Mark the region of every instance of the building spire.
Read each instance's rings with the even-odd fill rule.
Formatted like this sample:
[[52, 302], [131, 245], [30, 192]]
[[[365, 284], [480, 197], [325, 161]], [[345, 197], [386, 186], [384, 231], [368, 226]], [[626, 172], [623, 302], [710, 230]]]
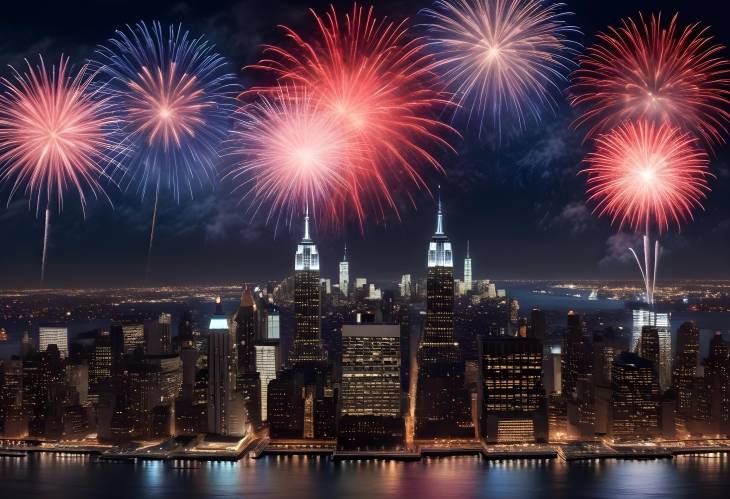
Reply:
[[343, 262], [347, 262], [347, 247], [345, 243], [344, 250]]
[[309, 218], [308, 201], [305, 207], [305, 212], [304, 223], [305, 221], [304, 230], [304, 240], [310, 240], [309, 225]]
[[466, 258], [469, 259], [470, 257], [470, 244], [468, 239], [467, 241]]
[[438, 189], [438, 202], [437, 223], [435, 235], [444, 235], [443, 224], [443, 214], [441, 198], [441, 187], [439, 184]]

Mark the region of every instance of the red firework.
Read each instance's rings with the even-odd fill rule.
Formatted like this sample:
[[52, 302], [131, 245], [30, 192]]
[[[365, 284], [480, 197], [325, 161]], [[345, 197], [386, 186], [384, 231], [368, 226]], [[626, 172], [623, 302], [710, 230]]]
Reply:
[[708, 155], [697, 143], [697, 139], [688, 133], [665, 123], [659, 125], [645, 121], [624, 123], [612, 131], [597, 137], [595, 151], [587, 155], [586, 160], [588, 167], [581, 172], [587, 174], [589, 200], [596, 203], [595, 211], [611, 218], [612, 223], [618, 222], [622, 228], [625, 224], [636, 230], [649, 230], [653, 221], [661, 233], [673, 222], [679, 227], [683, 221], [693, 218], [693, 209], [702, 208], [702, 201], [710, 190], [708, 180], [712, 175], [708, 169]]
[[730, 91], [730, 62], [720, 54], [725, 47], [714, 43], [706, 28], [696, 22], [682, 30], [678, 27], [676, 14], [667, 27], [662, 24], [661, 15], [651, 15], [648, 24], [642, 14], [638, 22], [631, 18], [623, 19], [621, 28], [611, 27], [608, 32], [598, 35], [599, 42], [588, 49], [579, 61], [580, 67], [574, 73], [574, 84], [570, 90], [572, 106], [578, 107], [580, 114], [574, 125], [588, 127], [587, 138], [609, 129], [628, 119], [641, 119], [676, 125], [693, 132], [710, 146], [723, 142], [723, 136], [727, 130], [726, 123], [730, 116], [727, 110]]
[[12, 183], [11, 196], [22, 189], [36, 201], [37, 209], [48, 207], [55, 200], [61, 209], [65, 189], [75, 189], [83, 208], [86, 203], [86, 192], [103, 193], [99, 180], [108, 164], [114, 164], [112, 158], [115, 148], [108, 129], [116, 123], [108, 99], [100, 96], [91, 86], [94, 76], [85, 66], [75, 75], [68, 69], [68, 58], [62, 57], [58, 65], [47, 69], [42, 58], [36, 67], [27, 62], [27, 71], [23, 74], [13, 68], [13, 80], [2, 78], [0, 82], [3, 91], [0, 95], [0, 181]]
[[[296, 88], [310, 96], [324, 112], [329, 113], [353, 138], [353, 147], [361, 153], [355, 173], [356, 180], [349, 184], [356, 191], [340, 197], [345, 200], [351, 195], [375, 205], [382, 215], [384, 205], [398, 212], [391, 189], [405, 180], [419, 187], [426, 187], [422, 174], [423, 165], [442, 172], [442, 167], [428, 146], [450, 147], [444, 136], [454, 132], [449, 126], [433, 118], [434, 113], [449, 103], [436, 88], [431, 57], [425, 53], [423, 40], [407, 36], [407, 19], [398, 23], [376, 19], [372, 7], [367, 9], [354, 5], [350, 13], [340, 18], [333, 6], [323, 18], [312, 11], [320, 34], [316, 40], [308, 41], [290, 28], [284, 28], [289, 41], [286, 46], [266, 46], [267, 57], [254, 66], [275, 76], [279, 83]], [[252, 92], [265, 93], [273, 88], [256, 88]], [[358, 217], [362, 223], [362, 210], [358, 210]]]
[[331, 113], [325, 111], [309, 96], [282, 85], [277, 92], [262, 96], [254, 103], [242, 106], [237, 114], [238, 120], [231, 153], [242, 159], [227, 174], [238, 181], [245, 198], [258, 210], [263, 204], [270, 204], [269, 216], [279, 221], [282, 216], [288, 223], [307, 206], [314, 207], [316, 219], [321, 223], [337, 225], [340, 221], [343, 196], [353, 195], [348, 204], [360, 215], [362, 208], [357, 189], [358, 155], [352, 135]]

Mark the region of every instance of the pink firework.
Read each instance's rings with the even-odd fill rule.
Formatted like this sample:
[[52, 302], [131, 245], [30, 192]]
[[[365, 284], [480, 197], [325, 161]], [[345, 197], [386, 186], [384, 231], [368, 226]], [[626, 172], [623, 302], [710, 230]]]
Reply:
[[574, 125], [586, 128], [588, 137], [610, 129], [627, 119], [642, 119], [679, 126], [694, 133], [710, 146], [723, 142], [723, 136], [727, 131], [726, 124], [730, 116], [726, 108], [730, 102], [730, 63], [722, 54], [724, 47], [714, 43], [706, 28], [697, 23], [680, 30], [676, 14], [667, 27], [659, 15], [652, 15], [648, 21], [640, 14], [638, 21], [630, 18], [624, 19], [621, 26], [598, 35], [599, 42], [588, 49], [579, 61], [580, 67], [574, 74], [574, 83], [570, 90], [572, 105], [578, 108], [580, 114]]
[[263, 204], [270, 205], [269, 217], [284, 218], [288, 222], [307, 206], [315, 207], [318, 222], [337, 224], [340, 220], [341, 210], [347, 198], [357, 213], [363, 212], [357, 186], [359, 153], [356, 139], [340, 121], [309, 96], [291, 88], [282, 86], [276, 92], [261, 96], [256, 102], [243, 105], [238, 113], [238, 126], [235, 130], [233, 153], [241, 161], [227, 174], [239, 182], [238, 189], [244, 190], [244, 197], [257, 209]]
[[611, 217], [612, 223], [618, 222], [620, 226], [628, 226], [636, 230], [647, 230], [653, 222], [660, 232], [667, 229], [671, 222], [680, 227], [681, 223], [693, 217], [692, 210], [702, 207], [701, 203], [710, 190], [708, 180], [712, 175], [708, 169], [708, 157], [692, 135], [666, 123], [657, 125], [646, 121], [624, 123], [609, 133], [598, 136], [595, 140], [595, 151], [589, 154], [585, 161], [588, 166], [581, 172], [587, 174], [589, 200], [596, 203], [595, 212]]
[[74, 76], [68, 66], [68, 58], [61, 57], [58, 66], [46, 67], [41, 57], [38, 65], [33, 66], [27, 61], [27, 72], [21, 73], [13, 68], [13, 80], [1, 78], [0, 114], [0, 181], [12, 183], [11, 197], [21, 189], [35, 201], [37, 210], [47, 207], [55, 201], [62, 209], [64, 192], [71, 187], [79, 197], [82, 207], [86, 205], [86, 190], [96, 195], [104, 192], [99, 180], [109, 164], [114, 164], [115, 148], [109, 131], [116, 122], [107, 100], [91, 87], [94, 76], [84, 65]]
[[[358, 163], [357, 181], [349, 185], [358, 190], [353, 194], [364, 203], [355, 206], [374, 205], [380, 214], [385, 205], [397, 212], [393, 191], [395, 187], [425, 186], [422, 174], [424, 168], [443, 172], [431, 147], [450, 148], [445, 136], [455, 132], [433, 116], [449, 102], [436, 88], [431, 57], [425, 53], [423, 39], [408, 37], [406, 20], [397, 23], [376, 19], [372, 8], [365, 9], [355, 4], [349, 14], [340, 18], [333, 6], [323, 18], [313, 12], [320, 36], [310, 41], [288, 28], [284, 28], [290, 42], [285, 46], [267, 46], [268, 57], [254, 66], [275, 76], [280, 84], [297, 87], [298, 92], [305, 92], [352, 136], [363, 160]], [[259, 93], [270, 92], [273, 87], [253, 89]]]

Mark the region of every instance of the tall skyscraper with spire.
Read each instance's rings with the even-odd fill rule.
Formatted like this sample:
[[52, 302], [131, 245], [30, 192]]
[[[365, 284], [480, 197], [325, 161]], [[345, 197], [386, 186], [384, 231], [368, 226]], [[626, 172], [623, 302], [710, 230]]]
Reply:
[[349, 263], [347, 257], [347, 246], [345, 246], [343, 260], [339, 264], [339, 284], [340, 290], [342, 294], [345, 298], [349, 298]]
[[441, 200], [439, 195], [436, 230], [429, 244], [427, 255], [427, 303], [425, 329], [418, 353], [418, 376], [416, 402], [416, 421], [415, 430], [417, 438], [462, 437], [474, 437], [474, 429], [471, 417], [469, 395], [464, 386], [464, 363], [454, 336], [454, 285], [452, 244], [444, 232], [444, 218]]
[[325, 361], [327, 356], [321, 342], [320, 281], [320, 275], [319, 256], [317, 248], [310, 236], [309, 219], [309, 213], [307, 208], [304, 221], [304, 236], [297, 246], [295, 257], [294, 293], [295, 337], [289, 357], [289, 362], [294, 365], [300, 363]]
[[467, 293], [473, 290], [472, 269], [472, 261], [470, 257], [470, 248], [469, 241], [467, 241], [467, 247], [466, 256], [464, 262], [464, 288]]

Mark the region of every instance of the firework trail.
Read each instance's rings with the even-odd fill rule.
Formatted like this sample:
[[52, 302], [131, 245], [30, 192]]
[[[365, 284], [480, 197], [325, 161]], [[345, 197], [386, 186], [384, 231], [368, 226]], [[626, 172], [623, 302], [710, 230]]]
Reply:
[[708, 155], [698, 144], [698, 139], [689, 133], [671, 125], [642, 121], [624, 123], [609, 133], [598, 136], [595, 140], [595, 151], [586, 155], [587, 168], [580, 172], [587, 175], [589, 201], [595, 203], [595, 211], [600, 216], [609, 216], [612, 222], [638, 230], [644, 230], [644, 261], [643, 266], [636, 252], [630, 249], [640, 268], [645, 284], [648, 303], [653, 304], [660, 243], [655, 242], [653, 264], [651, 256], [650, 231], [653, 225], [661, 233], [673, 223], [679, 228], [683, 222], [693, 218], [693, 210], [702, 208], [702, 203], [710, 189], [708, 181], [713, 175], [708, 171]]
[[723, 142], [723, 136], [727, 131], [730, 84], [730, 63], [721, 53], [724, 47], [714, 43], [706, 28], [697, 23], [680, 30], [676, 14], [667, 26], [658, 14], [646, 19], [641, 14], [638, 20], [624, 19], [620, 27], [612, 27], [606, 32], [598, 35], [598, 43], [588, 49], [579, 60], [579, 68], [573, 74], [574, 83], [569, 90], [572, 105], [580, 112], [574, 126], [586, 128], [588, 138], [613, 128], [624, 121], [642, 119], [679, 126], [692, 132], [710, 146]]
[[[299, 94], [305, 94], [351, 135], [353, 147], [359, 151], [362, 158], [357, 164], [357, 169], [347, 174], [357, 179], [349, 184], [356, 191], [337, 196], [341, 213], [349, 210], [347, 198], [353, 194], [358, 200], [353, 207], [362, 228], [362, 218], [368, 207], [383, 217], [386, 208], [398, 213], [393, 192], [397, 186], [407, 191], [409, 186], [427, 188], [422, 175], [424, 168], [444, 172], [430, 147], [451, 148], [444, 137], [454, 133], [449, 126], [432, 117], [449, 103], [437, 88], [431, 57], [425, 53], [423, 39], [409, 37], [407, 20], [393, 22], [376, 19], [372, 8], [364, 9], [356, 4], [348, 14], [340, 17], [333, 7], [322, 17], [312, 11], [319, 34], [309, 41], [291, 29], [284, 28], [288, 41], [282, 46], [266, 46], [264, 59], [252, 67], [275, 77], [279, 85], [291, 86]], [[278, 93], [278, 85], [250, 90], [248, 94]]]
[[97, 49], [97, 63], [107, 81], [106, 92], [119, 108], [126, 138], [125, 145], [129, 150], [126, 169], [119, 180], [125, 189], [134, 184], [142, 200], [150, 189], [154, 189], [155, 205], [149, 243], [147, 268], [149, 272], [160, 188], [167, 188], [178, 202], [182, 191], [192, 196], [196, 187], [214, 183], [221, 144], [227, 137], [231, 127], [231, 117], [238, 88], [235, 76], [228, 71], [226, 60], [215, 51], [213, 45], [201, 38], [192, 38], [189, 32], [172, 26], [165, 30], [158, 21], [149, 26], [142, 21], [124, 30], [117, 30], [115, 37]]
[[0, 182], [10, 184], [10, 199], [20, 191], [28, 195], [38, 214], [42, 208], [45, 212], [41, 285], [44, 281], [50, 223], [50, 211], [53, 204], [62, 211], [65, 191], [69, 189], [75, 192], [85, 213], [88, 192], [95, 197], [106, 195], [100, 182], [108, 168], [118, 166], [117, 159], [122, 150], [113, 135], [118, 124], [108, 97], [104, 96], [94, 84], [96, 75], [85, 66], [75, 73], [68, 67], [68, 59], [62, 56], [57, 66], [46, 67], [42, 57], [35, 66], [26, 60], [26, 70], [22, 73], [11, 66], [12, 78], [0, 78]]
[[564, 4], [540, 0], [438, 0], [433, 7], [422, 11], [429, 21], [425, 26], [429, 34], [429, 45], [434, 51], [438, 60], [439, 71], [452, 92], [457, 111], [466, 114], [468, 121], [478, 119], [480, 133], [489, 123], [501, 130], [501, 123], [506, 118], [514, 119], [520, 128], [524, 128], [530, 118], [539, 123], [544, 108], [555, 109], [560, 91], [560, 83], [567, 81], [567, 75], [573, 66], [571, 58], [579, 45], [569, 40], [571, 36], [580, 34], [579, 29], [566, 23], [566, 19], [571, 13], [564, 11]]

